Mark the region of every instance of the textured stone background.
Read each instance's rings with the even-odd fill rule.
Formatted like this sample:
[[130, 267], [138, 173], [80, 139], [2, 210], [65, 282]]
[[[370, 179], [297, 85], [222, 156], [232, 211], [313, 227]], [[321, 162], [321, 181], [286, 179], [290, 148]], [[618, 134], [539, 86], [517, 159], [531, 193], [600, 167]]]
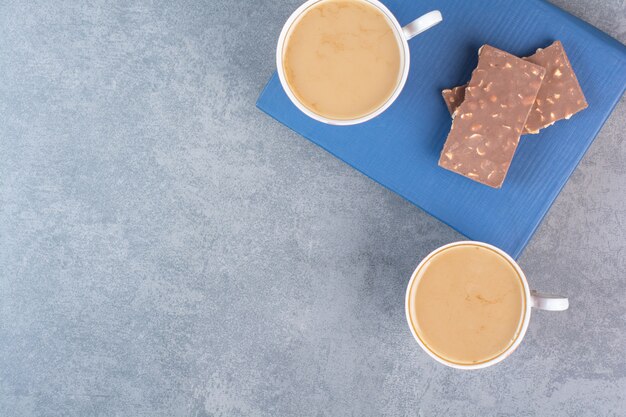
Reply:
[[[626, 103], [623, 98], [520, 260], [535, 288], [570, 295], [572, 309], [563, 314], [535, 312], [525, 343], [506, 362], [482, 372], [457, 372], [438, 365], [421, 352], [406, 327], [403, 311], [404, 287], [416, 263], [432, 249], [461, 236], [270, 119], [254, 107], [255, 100], [273, 70], [275, 40], [284, 20], [300, 1], [70, 1], [0, 0], [0, 416], [402, 416], [482, 416], [624, 416], [626, 407]], [[560, 5], [626, 43], [626, 5], [623, 0], [557, 0]]]

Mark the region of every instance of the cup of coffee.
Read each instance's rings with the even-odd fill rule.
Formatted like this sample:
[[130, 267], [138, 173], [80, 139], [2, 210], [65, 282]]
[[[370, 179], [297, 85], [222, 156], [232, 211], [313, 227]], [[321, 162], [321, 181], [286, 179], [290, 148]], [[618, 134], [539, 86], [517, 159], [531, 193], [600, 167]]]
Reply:
[[530, 290], [526, 277], [517, 263], [503, 251], [484, 242], [464, 241], [446, 245], [430, 253], [416, 268], [407, 287], [405, 302], [405, 313], [412, 334], [423, 350], [438, 362], [457, 369], [480, 369], [499, 363], [511, 354], [521, 342], [527, 330], [531, 314], [531, 308], [554, 311], [563, 311], [569, 307], [568, 298], [543, 295]]
[[407, 80], [410, 62], [408, 40], [442, 21], [441, 12], [435, 11], [429, 12], [403, 27], [386, 7], [377, 0], [309, 0], [297, 9], [286, 22], [279, 37], [276, 56], [278, 77], [289, 99], [303, 112], [315, 120], [334, 125], [353, 125], [372, 119], [387, 109], [399, 95]]

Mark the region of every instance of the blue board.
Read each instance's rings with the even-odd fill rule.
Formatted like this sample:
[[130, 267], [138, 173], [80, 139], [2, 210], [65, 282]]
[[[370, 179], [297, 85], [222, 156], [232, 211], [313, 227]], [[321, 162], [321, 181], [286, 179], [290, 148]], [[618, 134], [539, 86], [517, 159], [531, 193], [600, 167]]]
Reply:
[[[626, 87], [626, 47], [588, 24], [541, 0], [439, 0], [417, 1], [389, 0], [384, 2], [403, 25], [431, 9], [440, 9], [445, 21], [410, 41], [411, 69], [407, 84], [397, 101], [382, 115], [364, 124], [347, 127], [328, 126], [312, 120], [303, 114], [288, 100], [275, 73], [258, 100], [257, 107], [363, 173], [449, 225], [471, 239], [491, 243], [518, 257], [623, 93]], [[520, 56], [529, 56], [539, 47], [545, 47], [558, 38], [562, 42], [588, 101], [590, 107], [567, 121], [562, 121], [536, 135], [523, 137], [503, 186], [498, 191], [437, 167], [438, 158], [452, 122], [439, 91], [466, 82], [477, 62], [477, 49], [486, 43]]]

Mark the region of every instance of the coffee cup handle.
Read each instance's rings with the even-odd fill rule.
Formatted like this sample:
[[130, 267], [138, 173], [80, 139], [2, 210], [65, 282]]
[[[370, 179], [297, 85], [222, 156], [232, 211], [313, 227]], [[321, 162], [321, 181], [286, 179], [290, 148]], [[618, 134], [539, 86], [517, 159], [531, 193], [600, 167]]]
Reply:
[[435, 10], [421, 16], [413, 21], [402, 28], [403, 33], [406, 39], [409, 40], [421, 33], [431, 28], [439, 23], [443, 20], [441, 12], [437, 10]]
[[538, 309], [542, 310], [551, 311], [566, 311], [569, 307], [569, 303], [568, 298], [558, 296], [542, 294], [532, 290], [531, 293], [531, 306]]

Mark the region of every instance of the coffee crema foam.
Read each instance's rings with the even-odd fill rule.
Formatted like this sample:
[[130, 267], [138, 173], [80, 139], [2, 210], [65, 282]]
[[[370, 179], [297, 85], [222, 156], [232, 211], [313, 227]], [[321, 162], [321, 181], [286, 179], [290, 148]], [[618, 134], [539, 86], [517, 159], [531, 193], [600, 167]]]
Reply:
[[299, 102], [312, 112], [329, 119], [348, 120], [366, 116], [380, 108], [391, 98], [401, 79], [402, 47], [391, 22], [382, 11], [364, 0], [323, 0], [306, 9], [288, 30], [283, 55], [283, 66], [287, 83]]

